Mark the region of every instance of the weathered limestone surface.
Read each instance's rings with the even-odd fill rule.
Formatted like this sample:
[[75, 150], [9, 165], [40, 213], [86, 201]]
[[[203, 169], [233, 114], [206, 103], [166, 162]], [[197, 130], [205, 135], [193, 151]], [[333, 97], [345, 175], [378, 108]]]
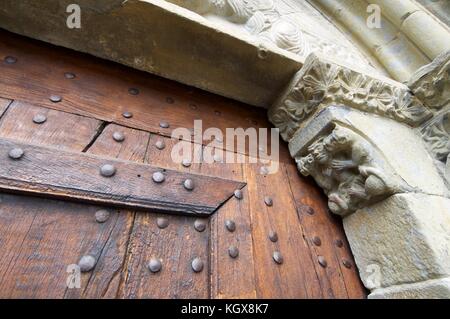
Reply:
[[450, 299], [450, 278], [442, 278], [442, 279], [430, 280], [422, 282], [410, 284], [407, 284], [378, 289], [374, 290], [368, 297], [370, 299]]
[[[361, 209], [344, 219], [344, 227], [363, 281], [366, 286], [371, 289], [434, 279], [450, 275], [450, 199], [442, 197], [415, 193], [396, 194], [381, 202]], [[379, 279], [375, 276], [371, 270], [379, 266]]]

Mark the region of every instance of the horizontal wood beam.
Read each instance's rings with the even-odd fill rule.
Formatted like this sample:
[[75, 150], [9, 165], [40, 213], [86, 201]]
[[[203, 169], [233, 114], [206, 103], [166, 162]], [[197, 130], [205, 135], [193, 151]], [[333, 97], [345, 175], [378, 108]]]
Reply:
[[[21, 143], [6, 139], [0, 139], [0, 190], [17, 192], [52, 197], [126, 207], [136, 209], [147, 209], [173, 213], [179, 213], [201, 215], [208, 215], [212, 213], [223, 203], [233, 195], [234, 190], [244, 187], [245, 183], [224, 179], [163, 169], [149, 165], [100, 157], [84, 153], [69, 152], [51, 148]], [[112, 165], [115, 171], [113, 175], [109, 177], [102, 175], [101, 169], [105, 165]], [[165, 177], [163, 182], [155, 182], [152, 175], [156, 172], [160, 172]], [[193, 182], [193, 190], [184, 187], [184, 182], [189, 179]]]

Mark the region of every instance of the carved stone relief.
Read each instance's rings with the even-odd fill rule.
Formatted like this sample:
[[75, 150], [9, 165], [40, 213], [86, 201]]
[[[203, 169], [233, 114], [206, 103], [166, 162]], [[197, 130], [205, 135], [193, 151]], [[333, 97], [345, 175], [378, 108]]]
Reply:
[[402, 122], [412, 126], [417, 126], [432, 116], [432, 112], [422, 105], [410, 92], [407, 87], [389, 80], [363, 73], [354, 70], [328, 61], [313, 54], [307, 60], [304, 66], [298, 73], [285, 93], [269, 111], [269, 117], [273, 124], [278, 127], [283, 138], [288, 141], [299, 127], [303, 121], [318, 110], [319, 106], [324, 107], [331, 104], [342, 104], [363, 111], [376, 114]]
[[311, 144], [307, 149], [308, 153], [296, 158], [299, 171], [306, 176], [311, 175], [328, 196], [328, 204], [331, 211], [336, 214], [344, 216], [370, 204], [383, 199], [393, 194], [412, 190], [406, 184], [391, 171], [387, 167], [372, 145], [358, 134], [347, 128], [336, 125], [331, 133], [321, 137]]
[[[315, 10], [309, 4], [286, 0], [167, 0], [205, 16], [214, 15], [219, 16], [237, 25], [241, 26], [243, 30], [249, 34], [257, 37], [261, 40], [270, 42], [281, 48], [299, 55], [305, 58], [312, 52], [318, 51], [324, 54], [328, 54], [349, 62], [369, 66], [368, 62], [353, 46], [350, 42], [344, 45], [330, 41], [323, 37], [312, 34], [299, 26], [298, 20], [312, 19], [311, 11]], [[318, 14], [315, 18], [321, 21], [313, 21], [319, 28], [321, 24], [329, 22]], [[343, 36], [336, 41], [345, 42]], [[309, 8], [309, 12], [305, 12], [305, 8]]]

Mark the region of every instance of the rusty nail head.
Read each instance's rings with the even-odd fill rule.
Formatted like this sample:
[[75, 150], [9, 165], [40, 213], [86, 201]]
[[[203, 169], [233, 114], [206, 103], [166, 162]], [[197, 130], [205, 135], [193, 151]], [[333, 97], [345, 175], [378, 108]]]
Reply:
[[225, 226], [228, 231], [233, 232], [236, 230], [236, 225], [234, 221], [232, 220], [226, 220], [225, 222]]
[[139, 93], [139, 89], [135, 88], [129, 88], [128, 90], [129, 94], [134, 95], [138, 95]]
[[239, 199], [239, 200], [243, 198], [243, 195], [242, 190], [238, 189], [234, 191], [234, 194], [235, 198]]
[[232, 258], [237, 258], [239, 254], [239, 249], [235, 246], [230, 246], [228, 249], [229, 256]]
[[183, 185], [185, 189], [190, 191], [194, 189], [194, 183], [192, 179], [186, 179], [183, 184]]
[[169, 220], [167, 218], [163, 217], [158, 217], [156, 222], [158, 227], [158, 228], [163, 229], [167, 228], [169, 224]]
[[349, 260], [345, 259], [344, 260], [343, 258], [342, 263], [345, 267], [349, 269], [352, 268], [352, 264]]
[[45, 122], [46, 122], [47, 118], [44, 114], [38, 113], [39, 114], [35, 114], [33, 118], [33, 122], [37, 124], [41, 124]]
[[104, 164], [100, 169], [100, 174], [105, 177], [111, 177], [116, 174], [116, 169], [113, 165], [109, 164]]
[[325, 268], [326, 266], [327, 268], [327, 262], [323, 256], [318, 256], [318, 262], [321, 266]]
[[24, 155], [24, 151], [20, 148], [14, 148], [10, 150], [8, 154], [11, 159], [15, 159], [15, 160], [19, 159]]
[[51, 95], [49, 99], [50, 99], [51, 102], [56, 103], [60, 102], [62, 101], [62, 97], [58, 95]]
[[152, 178], [155, 183], [160, 183], [164, 182], [165, 178], [165, 177], [163, 173], [159, 171], [153, 173]]
[[271, 197], [266, 196], [264, 199], [265, 204], [270, 207], [271, 206], [273, 206], [273, 201]]
[[321, 240], [318, 236], [314, 236], [316, 237], [313, 237], [312, 242], [315, 244], [313, 245], [320, 246], [321, 246]]
[[201, 272], [203, 269], [204, 265], [202, 260], [198, 257], [194, 258], [191, 264], [192, 268], [194, 272]]
[[278, 240], [278, 236], [277, 232], [273, 231], [270, 231], [269, 233], [269, 237], [270, 241], [275, 242], [279, 241]]
[[275, 251], [272, 256], [274, 261], [278, 264], [282, 264], [284, 260], [282, 255], [279, 251]]
[[191, 165], [191, 160], [189, 159], [183, 159], [182, 161], [182, 165], [185, 167], [190, 167]]
[[102, 223], [106, 222], [109, 218], [110, 214], [109, 211], [105, 210], [106, 209], [103, 209], [96, 211], [95, 216], [96, 222], [101, 223]]
[[149, 263], [148, 265], [148, 269], [153, 273], [156, 273], [160, 271], [162, 267], [162, 264], [160, 260], [155, 258], [152, 258]]
[[10, 64], [15, 64], [17, 62], [17, 58], [12, 56], [6, 56], [4, 59], [5, 63]]
[[342, 246], [344, 245], [342, 240], [341, 239], [337, 239], [336, 241], [335, 239], [335, 245], [340, 248], [344, 247]]
[[79, 268], [80, 266], [80, 271], [83, 272], [88, 272], [92, 270], [95, 266], [96, 262], [96, 260], [93, 256], [89, 255], [84, 255], [86, 256], [82, 256], [78, 263]]
[[206, 223], [205, 221], [201, 219], [197, 219], [196, 221], [195, 219], [194, 226], [195, 230], [197, 230], [199, 232], [203, 232], [206, 228]]
[[113, 133], [113, 139], [117, 142], [123, 142], [125, 140], [125, 136], [123, 132], [121, 132], [117, 131]]
[[309, 215], [314, 215], [315, 212], [313, 208], [309, 206], [305, 206], [305, 212]]
[[157, 149], [162, 150], [165, 148], [165, 142], [163, 140], [160, 140], [156, 141], [155, 145]]
[[133, 117], [133, 113], [128, 111], [126, 111], [122, 113], [122, 116], [125, 118], [131, 118]]

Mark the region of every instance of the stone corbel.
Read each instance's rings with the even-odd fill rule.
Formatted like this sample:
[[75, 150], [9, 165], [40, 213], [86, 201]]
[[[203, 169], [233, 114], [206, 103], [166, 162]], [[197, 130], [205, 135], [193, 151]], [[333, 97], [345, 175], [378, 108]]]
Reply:
[[330, 211], [343, 217], [343, 223], [364, 285], [371, 290], [370, 298], [423, 298], [427, 297], [450, 298], [450, 207], [449, 190], [424, 141], [419, 133], [423, 125], [431, 120], [435, 113], [434, 109], [421, 103], [405, 85], [313, 54], [294, 78], [286, 90], [269, 111], [270, 120], [280, 129], [283, 138], [289, 142], [290, 153], [297, 163], [300, 173], [312, 176], [327, 195]]

